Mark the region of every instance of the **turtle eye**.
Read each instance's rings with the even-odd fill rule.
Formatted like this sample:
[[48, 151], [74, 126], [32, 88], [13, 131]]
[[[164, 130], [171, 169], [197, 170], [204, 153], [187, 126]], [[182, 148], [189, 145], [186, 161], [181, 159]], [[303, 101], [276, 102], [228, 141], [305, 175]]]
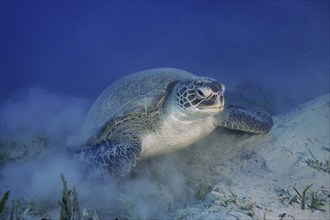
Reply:
[[206, 98], [210, 97], [212, 93], [210, 89], [211, 88], [201, 87], [197, 89], [197, 93], [200, 98]]
[[204, 93], [199, 89], [198, 88], [197, 92], [200, 96], [204, 97]]

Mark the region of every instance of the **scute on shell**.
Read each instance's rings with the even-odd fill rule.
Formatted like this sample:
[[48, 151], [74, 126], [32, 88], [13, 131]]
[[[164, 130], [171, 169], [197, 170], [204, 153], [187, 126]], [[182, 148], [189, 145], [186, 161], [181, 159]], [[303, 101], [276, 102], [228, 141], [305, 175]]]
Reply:
[[167, 86], [174, 81], [194, 77], [194, 75], [183, 70], [172, 68], [160, 68], [156, 69], [153, 69], [142, 71], [127, 75], [119, 79], [106, 88], [95, 101], [89, 111], [83, 128], [83, 136], [87, 138], [93, 135], [106, 123], [110, 120], [127, 115], [131, 113], [139, 113], [146, 112], [150, 108], [155, 108], [158, 102], [166, 93]]

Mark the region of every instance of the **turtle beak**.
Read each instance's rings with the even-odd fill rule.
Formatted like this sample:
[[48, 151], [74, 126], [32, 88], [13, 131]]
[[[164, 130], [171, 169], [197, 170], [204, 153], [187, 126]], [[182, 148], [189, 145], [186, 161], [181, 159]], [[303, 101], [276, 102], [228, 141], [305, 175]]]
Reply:
[[208, 105], [208, 106], [204, 108], [209, 110], [206, 111], [213, 112], [211, 113], [216, 114], [222, 111], [223, 111], [224, 107], [224, 97], [223, 95], [215, 94], [211, 99], [213, 100], [213, 104], [212, 105]]
[[222, 111], [224, 109], [224, 105], [225, 103], [223, 94], [219, 94], [221, 95], [217, 95], [215, 105], [214, 103], [214, 107], [219, 108], [219, 111]]
[[224, 95], [225, 89], [225, 85], [222, 83], [220, 83], [221, 89], [218, 93], [218, 97], [220, 106], [220, 110], [221, 112], [224, 108], [225, 102]]
[[223, 94], [219, 95], [219, 101], [221, 110], [223, 110], [225, 104], [225, 100]]

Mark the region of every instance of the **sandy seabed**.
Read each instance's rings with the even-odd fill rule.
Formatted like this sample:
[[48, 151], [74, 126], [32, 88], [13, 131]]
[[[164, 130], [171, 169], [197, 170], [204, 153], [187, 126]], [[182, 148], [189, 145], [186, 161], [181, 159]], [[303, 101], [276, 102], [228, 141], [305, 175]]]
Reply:
[[[274, 117], [275, 124], [270, 133], [263, 135], [250, 136], [233, 134], [229, 134], [219, 129], [206, 139], [196, 144], [198, 148], [206, 147], [202, 150], [193, 149], [190, 156], [194, 158], [194, 162], [190, 165], [191, 175], [203, 179], [213, 179], [212, 188], [204, 200], [186, 208], [177, 210], [175, 217], [181, 219], [330, 219], [330, 176], [329, 163], [326, 171], [317, 166], [313, 168], [306, 161], [318, 161], [324, 168], [326, 161], [330, 162], [330, 117], [330, 105], [329, 94], [325, 94], [302, 105], [287, 114]], [[324, 205], [319, 210], [308, 207], [311, 203], [311, 197], [318, 198]], [[305, 201], [307, 205], [302, 209], [302, 201], [295, 189], [301, 194], [310, 184], [314, 184], [306, 192]]]
[[[81, 169], [73, 166], [70, 160], [66, 161], [51, 154], [46, 159], [29, 161], [7, 166], [1, 170], [1, 193], [7, 190], [11, 190], [11, 199], [21, 196], [33, 198], [38, 197], [48, 201], [47, 209], [40, 217], [47, 219], [58, 219], [60, 214], [60, 201], [63, 186], [60, 179], [60, 173], [64, 173], [70, 190], [74, 185], [78, 193], [79, 203], [81, 212], [97, 214], [87, 219], [252, 219], [330, 219], [330, 115], [330, 94], [325, 94], [298, 107], [287, 114], [274, 117], [274, 127], [267, 135], [252, 135], [240, 132], [234, 132], [221, 128], [217, 129], [208, 137], [185, 149], [145, 161], [138, 165], [132, 176], [119, 185], [107, 183], [98, 184], [94, 182], [90, 183], [76, 172]], [[36, 219], [36, 213], [30, 214], [31, 206], [25, 209], [26, 214], [25, 219]], [[7, 213], [10, 213], [10, 207], [7, 207]]]

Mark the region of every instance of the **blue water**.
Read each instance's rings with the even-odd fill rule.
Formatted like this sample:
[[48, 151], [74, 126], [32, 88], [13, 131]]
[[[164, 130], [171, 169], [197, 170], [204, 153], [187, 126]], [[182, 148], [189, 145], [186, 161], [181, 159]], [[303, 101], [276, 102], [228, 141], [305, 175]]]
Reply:
[[18, 90], [22, 93], [32, 87], [37, 86], [62, 96], [72, 96], [93, 99], [109, 84], [122, 75], [140, 70], [158, 67], [174, 67], [190, 71], [198, 75], [210, 76], [224, 82], [229, 92], [243, 83], [251, 83], [269, 91], [276, 106], [276, 113], [280, 113], [308, 100], [329, 91], [329, 1], [293, 1], [289, 2], [267, 1], [203, 1], [136, 2], [126, 1], [122, 2], [102, 1], [42, 1], [38, 2], [26, 1], [1, 1], [1, 100], [10, 99]]
[[[40, 199], [51, 202], [49, 210], [58, 218], [62, 191], [61, 172], [67, 178], [69, 189], [76, 185], [82, 210], [88, 208], [97, 210], [102, 218], [102, 211], [117, 212], [138, 211], [138, 216], [151, 217], [167, 216], [168, 209], [182, 207], [192, 203], [195, 178], [190, 178], [191, 164], [177, 161], [188, 161], [204, 170], [203, 163], [196, 165], [195, 156], [205, 160], [220, 160], [229, 155], [222, 155], [222, 150], [214, 152], [214, 158], [206, 158], [202, 150], [187, 157], [186, 152], [178, 156], [161, 158], [144, 164], [134, 179], [121, 185], [106, 183], [98, 185], [87, 180], [83, 169], [66, 156], [66, 148], [77, 142], [87, 112], [94, 99], [111, 83], [126, 74], [146, 69], [162, 67], [180, 68], [202, 76], [208, 76], [226, 83], [225, 102], [238, 102], [242, 104], [258, 105], [273, 114], [284, 114], [295, 107], [325, 93], [330, 93], [329, 52], [329, 39], [330, 1], [310, 1], [148, 1], [125, 1], [121, 2], [107, 1], [1, 1], [0, 24], [0, 197], [7, 190], [11, 191], [10, 199], [21, 198]], [[207, 148], [219, 144], [217, 140], [204, 142]], [[22, 158], [14, 163], [5, 157]], [[154, 173], [150, 167], [158, 171], [159, 175], [156, 179]], [[297, 156], [304, 155], [299, 151], [293, 151]], [[133, 200], [135, 207], [127, 207]], [[216, 177], [226, 184], [221, 175]]]

